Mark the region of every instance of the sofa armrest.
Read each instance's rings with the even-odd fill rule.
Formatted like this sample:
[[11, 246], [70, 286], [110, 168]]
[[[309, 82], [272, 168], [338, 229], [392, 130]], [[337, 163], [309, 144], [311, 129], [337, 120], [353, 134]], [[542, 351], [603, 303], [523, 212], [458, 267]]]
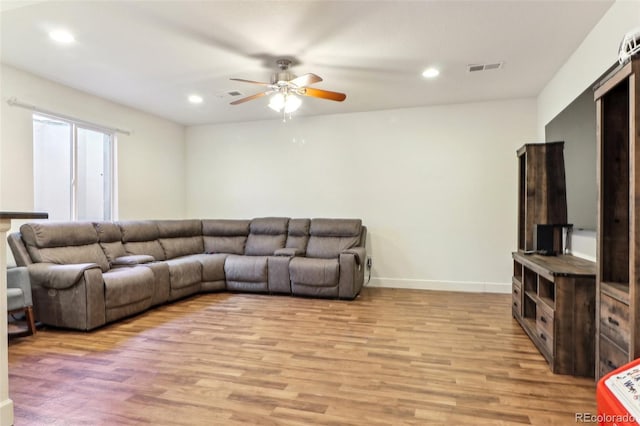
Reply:
[[363, 247], [356, 247], [345, 250], [342, 251], [341, 254], [350, 254], [354, 255], [356, 264], [359, 266], [363, 265], [366, 258], [366, 249]]
[[96, 268], [100, 269], [99, 265], [95, 263], [71, 264], [63, 265], [47, 263], [35, 263], [28, 266], [29, 275], [33, 284], [39, 286], [52, 289], [63, 289], [71, 287], [78, 282], [83, 276], [84, 272], [90, 269]]
[[21, 290], [23, 295], [24, 301], [24, 306], [32, 306], [33, 304], [32, 300], [31, 285], [29, 277], [29, 273], [26, 267], [11, 267], [7, 269], [7, 288], [17, 288]]
[[141, 264], [150, 263], [155, 261], [154, 257], [150, 255], [128, 255], [126, 256], [122, 256], [117, 258], [112, 261], [112, 266], [133, 266]]
[[353, 299], [358, 295], [364, 283], [364, 274], [365, 272], [364, 263], [366, 259], [366, 249], [363, 247], [355, 247], [341, 252], [339, 256], [340, 276], [338, 286], [338, 297], [344, 299]]
[[280, 248], [282, 249], [277, 249], [274, 253], [275, 256], [286, 256], [291, 257], [298, 256], [303, 254], [303, 250], [296, 248]]

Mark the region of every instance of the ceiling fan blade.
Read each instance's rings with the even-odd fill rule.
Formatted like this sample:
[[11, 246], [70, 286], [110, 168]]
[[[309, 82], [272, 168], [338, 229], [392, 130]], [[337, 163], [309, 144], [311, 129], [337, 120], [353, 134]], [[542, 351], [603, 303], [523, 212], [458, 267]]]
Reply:
[[232, 102], [231, 101], [230, 105], [236, 105], [255, 99], [262, 97], [271, 92], [269, 91], [265, 91], [267, 92], [263, 92], [252, 95]]
[[243, 79], [235, 78], [230, 78], [230, 80], [248, 83], [261, 85], [266, 86], [272, 86], [272, 84], [271, 83], [261, 82]]
[[306, 87], [302, 89], [301, 94], [307, 96], [316, 97], [340, 102], [346, 100], [346, 94], [330, 91]]
[[302, 87], [306, 86], [323, 81], [321, 77], [312, 73], [308, 73], [290, 80], [289, 83], [294, 85], [298, 87]]

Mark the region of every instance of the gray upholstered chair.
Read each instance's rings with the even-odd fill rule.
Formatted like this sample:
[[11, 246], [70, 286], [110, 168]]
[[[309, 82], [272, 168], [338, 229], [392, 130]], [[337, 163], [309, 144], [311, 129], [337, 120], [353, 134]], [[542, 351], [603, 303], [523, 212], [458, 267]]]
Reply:
[[28, 329], [24, 334], [30, 335], [36, 333], [31, 290], [31, 286], [28, 271], [26, 267], [16, 267], [7, 269], [7, 292], [8, 300], [7, 302], [8, 314], [14, 314], [20, 312], [24, 312]]

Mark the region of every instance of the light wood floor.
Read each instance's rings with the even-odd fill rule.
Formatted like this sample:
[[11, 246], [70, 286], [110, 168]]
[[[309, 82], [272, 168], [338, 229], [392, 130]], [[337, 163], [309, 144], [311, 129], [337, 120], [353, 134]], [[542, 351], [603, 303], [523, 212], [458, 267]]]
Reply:
[[428, 425], [447, 424], [456, 425], [575, 424], [575, 413], [596, 413], [594, 380], [551, 374], [546, 363], [510, 314], [511, 295], [434, 292], [396, 289], [366, 288], [355, 302], [227, 293], [202, 295], [162, 307], [90, 333], [44, 329], [35, 336], [11, 340], [9, 347], [10, 394], [15, 404], [15, 425], [248, 425]]

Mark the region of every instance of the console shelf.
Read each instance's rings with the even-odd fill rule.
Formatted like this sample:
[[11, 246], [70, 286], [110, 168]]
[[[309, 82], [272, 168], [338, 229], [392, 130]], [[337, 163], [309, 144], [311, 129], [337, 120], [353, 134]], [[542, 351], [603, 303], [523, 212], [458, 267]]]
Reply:
[[[595, 283], [596, 265], [592, 262], [569, 255], [556, 256], [526, 255], [520, 251], [512, 254], [514, 265], [512, 314], [548, 362], [553, 373], [593, 377], [595, 357]], [[522, 277], [522, 282], [516, 277]]]

